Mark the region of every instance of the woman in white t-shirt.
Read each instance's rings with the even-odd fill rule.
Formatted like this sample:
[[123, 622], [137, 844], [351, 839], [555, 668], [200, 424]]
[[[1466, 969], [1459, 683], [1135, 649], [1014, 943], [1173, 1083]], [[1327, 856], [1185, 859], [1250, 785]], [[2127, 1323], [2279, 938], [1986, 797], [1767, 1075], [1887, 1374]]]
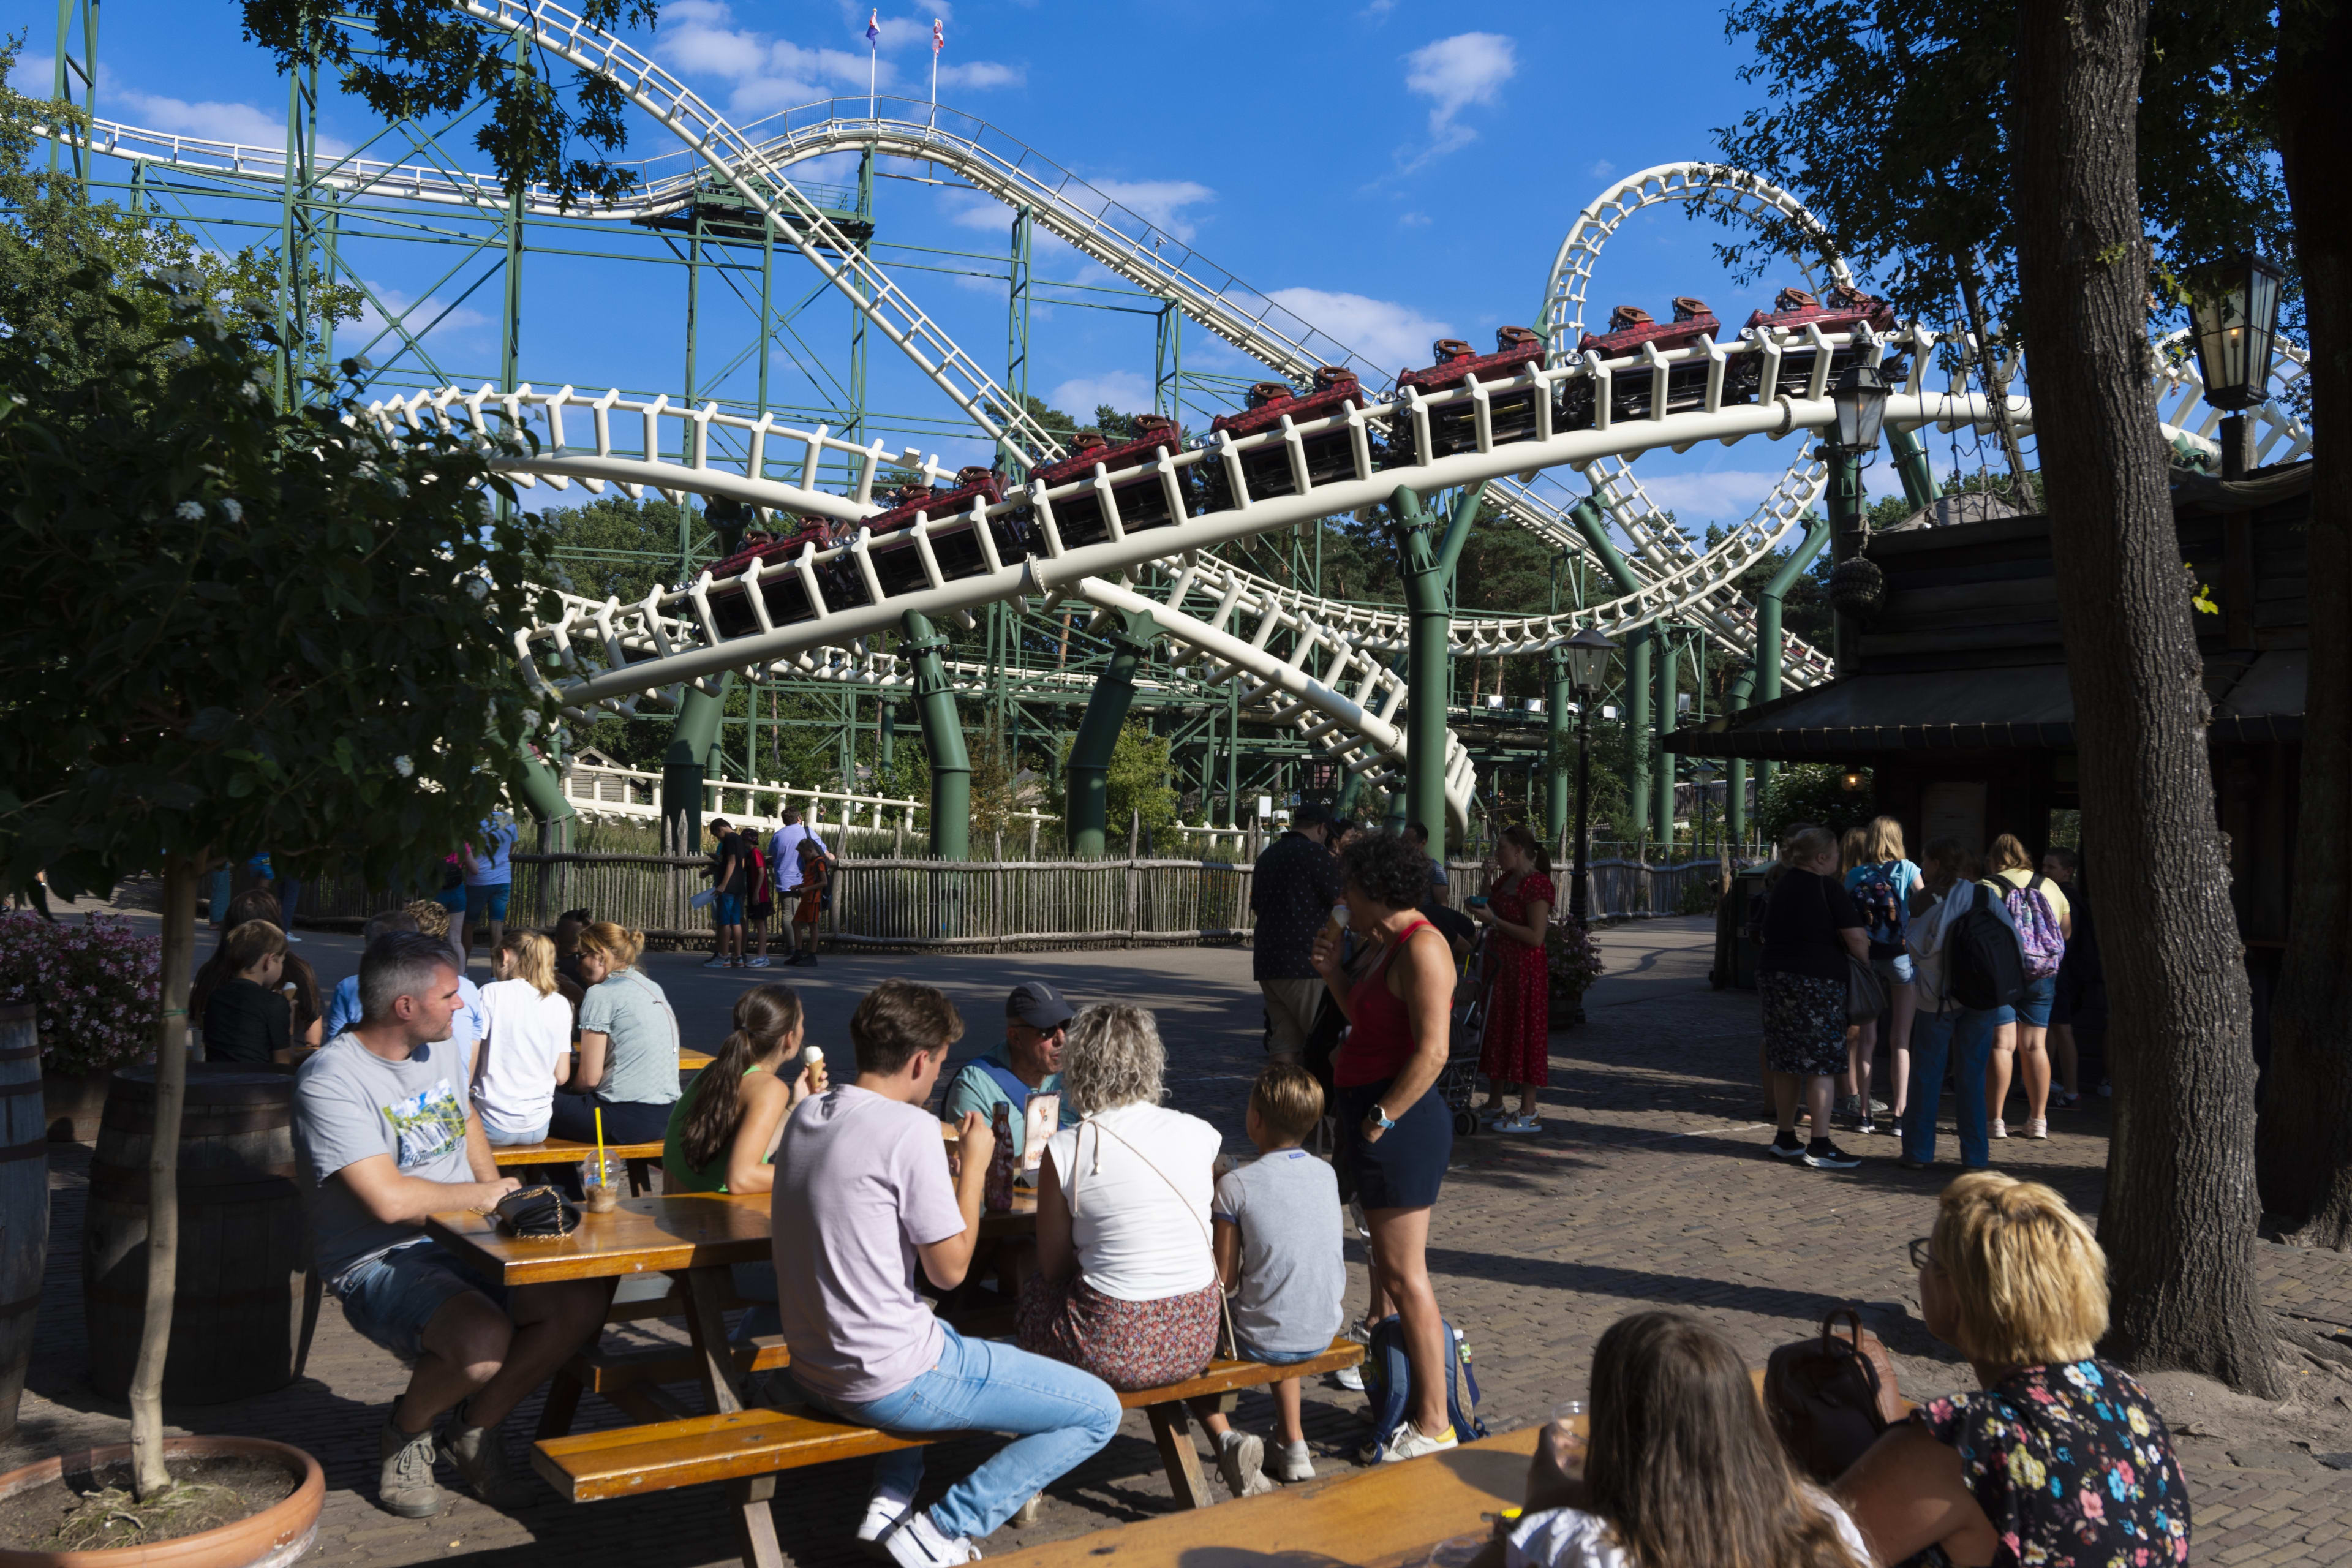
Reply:
[[1590, 1379], [1590, 1442], [1582, 1442], [1566, 1421], [1546, 1427], [1530, 1465], [1524, 1515], [1508, 1534], [1504, 1554], [1507, 1568], [1646, 1568], [1716, 1563], [1746, 1563], [1754, 1568], [1868, 1568], [1871, 1559], [1858, 1529], [1835, 1500], [1798, 1476], [1769, 1425], [1740, 1357], [1729, 1342], [1689, 1314], [1657, 1310], [1632, 1314], [1610, 1326], [1596, 1345]]
[[1085, 1009], [1070, 1023], [1061, 1069], [1065, 1103], [1082, 1119], [1050, 1140], [1039, 1178], [1036, 1272], [1023, 1288], [1017, 1319], [1021, 1348], [1078, 1366], [1122, 1391], [1158, 1387], [1199, 1375], [1214, 1354], [1223, 1297], [1213, 1258], [1210, 1213], [1221, 1137], [1209, 1123], [1160, 1105], [1165, 1053], [1152, 1014], [1129, 1005], [1107, 1005]]
[[533, 1144], [547, 1137], [554, 1089], [571, 1070], [572, 1009], [556, 987], [552, 942], [539, 933], [509, 929], [491, 955], [496, 980], [479, 992], [486, 1031], [476, 1050], [470, 1093], [488, 1141], [495, 1145]]

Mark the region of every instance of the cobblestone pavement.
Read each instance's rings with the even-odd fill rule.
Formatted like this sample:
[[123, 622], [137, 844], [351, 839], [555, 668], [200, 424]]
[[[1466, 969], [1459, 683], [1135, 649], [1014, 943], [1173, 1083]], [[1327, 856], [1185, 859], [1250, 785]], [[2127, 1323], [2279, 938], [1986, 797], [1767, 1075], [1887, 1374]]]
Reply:
[[[1892, 1137], [1845, 1140], [1870, 1159], [1854, 1173], [1823, 1173], [1771, 1162], [1756, 1069], [1754, 996], [1707, 988], [1708, 935], [1697, 921], [1660, 921], [1602, 932], [1610, 973], [1588, 997], [1589, 1022], [1556, 1035], [1540, 1136], [1464, 1140], [1432, 1227], [1432, 1261], [1443, 1306], [1473, 1346], [1489, 1425], [1499, 1430], [1539, 1419], [1553, 1400], [1581, 1394], [1593, 1341], [1619, 1315], [1653, 1304], [1689, 1308], [1723, 1328], [1752, 1360], [1812, 1330], [1830, 1309], [1854, 1302], [1895, 1354], [1906, 1394], [1924, 1398], [1968, 1385], [1969, 1370], [1922, 1328], [1904, 1243], [1929, 1228], [1935, 1191], [1952, 1171], [1899, 1172]], [[330, 1302], [304, 1379], [282, 1392], [234, 1405], [169, 1411], [175, 1430], [272, 1436], [319, 1457], [331, 1487], [312, 1562], [391, 1565], [448, 1559], [486, 1565], [585, 1561], [675, 1568], [730, 1561], [717, 1488], [573, 1507], [553, 1498], [503, 1514], [460, 1496], [438, 1520], [400, 1521], [373, 1505], [375, 1433], [403, 1370], [353, 1333]], [[1186, 950], [947, 958], [829, 955], [815, 971], [702, 973], [691, 955], [656, 955], [649, 963], [685, 1016], [689, 1042], [715, 1045], [734, 994], [758, 979], [787, 979], [808, 998], [814, 1038], [845, 1061], [846, 1011], [876, 978], [907, 973], [950, 988], [971, 1026], [959, 1056], [993, 1040], [1003, 990], [1022, 977], [1051, 978], [1078, 1002], [1117, 996], [1160, 1010], [1177, 1104], [1208, 1117], [1236, 1142], [1246, 1087], [1260, 1059], [1258, 1009], [1245, 951]], [[2313, 1371], [2343, 1406], [2307, 1398], [2284, 1419], [2197, 1379], [2158, 1380], [2195, 1494], [2199, 1561], [2234, 1565], [2352, 1562], [2352, 1477], [2325, 1461], [2351, 1463], [2352, 1381]], [[89, 1389], [78, 1270], [88, 1152], [60, 1145], [53, 1163], [53, 1240], [31, 1381], [4, 1467], [74, 1446], [121, 1440], [123, 1410]], [[1150, 1516], [1171, 1506], [1147, 1425], [1133, 1415], [1108, 1449], [1052, 1489], [1037, 1524], [992, 1538], [991, 1553]], [[846, 1563], [867, 1470], [861, 1461], [786, 1476], [776, 1506], [779, 1533], [797, 1563]], [[2051, 1182], [2087, 1212], [2099, 1203], [2107, 1107], [2093, 1099], [2085, 1110], [2056, 1118], [2051, 1141], [1996, 1145], [2003, 1169]], [[2352, 1259], [2263, 1246], [2259, 1267], [2269, 1300], [2326, 1333], [2352, 1328]], [[1326, 1385], [1308, 1392], [1309, 1433], [1331, 1469], [1359, 1435], [1360, 1398]], [[304, 949], [328, 982], [352, 966], [354, 943], [313, 932]], [[967, 1441], [933, 1449], [935, 1483], [967, 1470], [991, 1445]], [[1246, 1396], [1239, 1419], [1261, 1426], [1271, 1417], [1266, 1399]], [[517, 1456], [538, 1415], [535, 1400], [511, 1424]], [[590, 1398], [582, 1426], [618, 1422], [617, 1413]], [[1361, 1247], [1349, 1256], [1361, 1300]]]

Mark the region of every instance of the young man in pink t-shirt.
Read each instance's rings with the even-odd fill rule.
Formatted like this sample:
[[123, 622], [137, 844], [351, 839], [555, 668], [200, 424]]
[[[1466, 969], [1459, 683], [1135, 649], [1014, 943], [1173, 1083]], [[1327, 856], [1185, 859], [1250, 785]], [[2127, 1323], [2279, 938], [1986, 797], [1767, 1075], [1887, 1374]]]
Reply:
[[983, 1185], [994, 1140], [975, 1112], [962, 1120], [961, 1175], [950, 1179], [936, 1118], [924, 1110], [962, 1023], [947, 997], [936, 989], [893, 978], [866, 995], [849, 1022], [857, 1076], [803, 1102], [788, 1120], [776, 1153], [772, 1226], [782, 1331], [792, 1353], [791, 1377], [812, 1401], [863, 1424], [905, 1433], [995, 1431], [1016, 1438], [925, 1510], [912, 1505], [925, 1466], [921, 1447], [880, 1456], [860, 1541], [879, 1544], [900, 1568], [946, 1568], [978, 1557], [973, 1539], [992, 1532], [1036, 1493], [1106, 1446], [1122, 1416], [1116, 1394], [1093, 1374], [1001, 1343], [967, 1339], [939, 1321], [916, 1289], [916, 1266], [943, 1291], [963, 1282], [978, 1238]]

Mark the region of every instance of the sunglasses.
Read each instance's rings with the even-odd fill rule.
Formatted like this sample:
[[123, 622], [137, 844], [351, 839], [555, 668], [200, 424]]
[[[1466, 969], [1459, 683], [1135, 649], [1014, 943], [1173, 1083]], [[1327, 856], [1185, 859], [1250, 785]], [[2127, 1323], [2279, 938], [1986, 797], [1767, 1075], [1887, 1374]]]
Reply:
[[1911, 1263], [1915, 1268], [1923, 1268], [1934, 1260], [1930, 1246], [1931, 1237], [1913, 1238], [1908, 1244], [1908, 1251]]

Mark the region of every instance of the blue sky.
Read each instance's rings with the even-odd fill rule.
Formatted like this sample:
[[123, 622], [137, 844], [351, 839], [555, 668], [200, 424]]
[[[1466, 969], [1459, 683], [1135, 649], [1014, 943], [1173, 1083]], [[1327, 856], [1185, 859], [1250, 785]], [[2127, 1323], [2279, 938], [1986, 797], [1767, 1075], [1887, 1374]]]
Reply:
[[[1626, 173], [1713, 152], [1712, 132], [1759, 100], [1716, 5], [1319, 4], [1118, 6], [958, 0], [911, 10], [886, 5], [877, 63], [882, 91], [928, 95], [931, 20], [947, 32], [940, 100], [992, 123], [1157, 221], [1335, 337], [1393, 369], [1428, 362], [1427, 340], [1441, 333], [1488, 342], [1496, 324], [1532, 321], [1553, 257], [1577, 210]], [[222, 0], [112, 0], [104, 10], [100, 116], [188, 134], [281, 146], [287, 90]], [[524, 265], [521, 370], [533, 383], [679, 393], [684, 371], [684, 268], [608, 258], [533, 254]], [[867, 84], [866, 4], [667, 0], [658, 31], [635, 39], [737, 123]], [[878, 184], [877, 253], [903, 286], [994, 374], [1006, 361], [1005, 209], [971, 193], [919, 181], [938, 171], [905, 168]], [[1154, 334], [1148, 315], [1080, 308], [1074, 300], [1138, 300], [1068, 293], [1034, 311], [1028, 390], [1084, 416], [1097, 402], [1149, 406]], [[1715, 226], [1653, 209], [1610, 242], [1587, 319], [1625, 301], [1663, 315], [1670, 295], [1697, 294], [1735, 322], [1796, 272], [1784, 265], [1753, 284], [1735, 285], [1710, 256]], [[436, 300], [434, 358], [455, 379], [494, 378], [499, 282], [461, 247], [352, 243], [351, 264], [390, 301]], [[1753, 442], [1643, 459], [1640, 472], [1688, 525], [1744, 515], [1795, 447]], [[803, 314], [803, 343], [771, 357], [772, 395], [779, 404], [823, 405], [846, 365], [847, 309], [823, 298]], [[699, 352], [705, 383], [749, 347], [751, 315], [732, 295], [755, 280], [706, 278]], [[879, 352], [871, 360], [871, 404], [932, 426], [954, 411], [904, 367]], [[0, 25], [28, 35], [19, 89], [46, 91], [55, 11], [6, 0]], [[380, 131], [359, 103], [330, 95], [320, 119], [329, 142], [354, 147]], [[1100, 289], [1109, 277], [1065, 248], [1040, 241], [1036, 276]], [[1186, 366], [1247, 375], [1250, 364], [1193, 331], [1186, 338]], [[609, 242], [570, 247], [666, 255], [659, 238], [616, 226]], [[805, 263], [779, 262], [778, 297], [808, 295], [819, 280]], [[629, 155], [672, 153], [675, 139], [640, 117]], [[488, 167], [462, 131], [446, 143], [468, 167]], [[748, 397], [754, 372], [743, 359], [722, 390]], [[839, 163], [794, 170], [795, 179], [845, 178]], [[977, 455], [967, 442], [923, 440], [950, 456]]]

